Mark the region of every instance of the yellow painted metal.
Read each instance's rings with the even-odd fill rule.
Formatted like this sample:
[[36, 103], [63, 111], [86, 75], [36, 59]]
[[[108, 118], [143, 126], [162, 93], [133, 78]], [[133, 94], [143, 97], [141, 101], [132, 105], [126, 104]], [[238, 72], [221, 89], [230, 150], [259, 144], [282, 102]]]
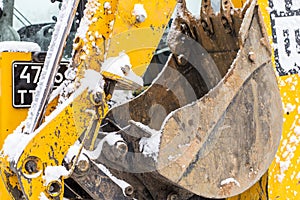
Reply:
[[[120, 52], [125, 52], [130, 58], [133, 69], [137, 75], [143, 75], [153, 56], [155, 50], [160, 40], [173, 12], [174, 8], [176, 4], [176, 0], [153, 1], [145, 0], [120, 0], [119, 3], [118, 13], [117, 14], [109, 49], [107, 55], [109, 57], [113, 57], [118, 56]], [[142, 4], [147, 14], [145, 21], [140, 23], [136, 22], [136, 16], [133, 15], [134, 7], [137, 4]]]
[[293, 75], [289, 76], [279, 77], [279, 86], [280, 86], [283, 103], [285, 109], [284, 118], [284, 128], [281, 143], [275, 159], [269, 169], [269, 195], [270, 199], [300, 199], [300, 154], [300, 122], [299, 118], [300, 104], [300, 79], [299, 75]]
[[[0, 52], [0, 82], [1, 84], [0, 91], [0, 147], [2, 148], [4, 141], [8, 134], [12, 133], [19, 124], [26, 118], [28, 110], [20, 108], [17, 109], [12, 106], [12, 63], [15, 61], [31, 61], [31, 53], [15, 52]], [[0, 195], [1, 199], [10, 199], [11, 197], [7, 191], [2, 179], [0, 179]], [[16, 176], [11, 178], [10, 177], [10, 182], [13, 186], [17, 186], [17, 180]]]
[[[28, 143], [17, 164], [16, 169], [23, 172], [19, 177], [23, 190], [28, 199], [38, 199], [42, 192], [50, 199], [54, 199], [47, 193], [47, 188], [49, 185], [45, 184], [45, 179], [42, 178], [45, 171], [45, 166], [60, 166], [68, 150], [85, 131], [89, 131], [87, 129], [93, 121], [94, 115], [92, 111], [98, 112], [100, 116], [97, 120], [99, 124], [109, 109], [107, 105], [104, 101], [102, 106], [96, 111], [95, 108], [88, 99], [87, 87], [80, 95], [72, 100], [70, 104], [69, 104], [58, 113], [55, 111], [50, 114], [49, 118], [54, 118], [48, 122], [47, 121], [39, 128], [35, 131], [33, 139]], [[27, 160], [33, 158], [37, 158], [38, 162], [37, 163], [41, 162], [41, 166], [42, 173], [34, 178], [28, 180], [28, 176], [33, 176], [24, 169]], [[63, 176], [60, 180], [62, 189], [63, 191]], [[63, 197], [63, 193], [59, 193], [60, 199]], [[99, 130], [95, 130], [96, 133]]]
[[238, 8], [242, 8], [242, 7], [246, 1], [247, 0], [231, 0], [234, 6], [234, 7]]
[[15, 52], [0, 52], [0, 80], [1, 84], [0, 95], [0, 104], [1, 108], [0, 117], [0, 146], [2, 147], [4, 140], [8, 134], [12, 133], [19, 124], [26, 118], [28, 110], [20, 108], [17, 109], [12, 106], [12, 82], [13, 84], [12, 77], [12, 63], [15, 61], [31, 61], [31, 53]]
[[[77, 38], [74, 47], [76, 51], [73, 60], [74, 67], [78, 68], [77, 78], [82, 78], [86, 69], [92, 69], [101, 73], [101, 65], [105, 58], [117, 55], [121, 52], [127, 53], [131, 59], [131, 63], [134, 69], [140, 68], [139, 74], [142, 74], [150, 62], [157, 45], [169, 20], [177, 0], [156, 1], [136, 0], [127, 1], [123, 0], [110, 1], [110, 5], [104, 4], [108, 1], [99, 0], [97, 1], [89, 1], [85, 13], [85, 17], [91, 22], [85, 35]], [[108, 111], [108, 107], [105, 101], [105, 94], [102, 93], [103, 101], [100, 107], [95, 106], [89, 99], [90, 96], [86, 88], [84, 91], [80, 92], [76, 98], [70, 98], [68, 103], [64, 103], [65, 107], [58, 110], [54, 110], [48, 117], [48, 121], [46, 121], [29, 137], [32, 137], [29, 141], [17, 162], [15, 168], [18, 172], [17, 176], [23, 192], [27, 199], [38, 199], [41, 195], [51, 199], [58, 197], [63, 198], [64, 176], [54, 182], [61, 187], [59, 191], [51, 195], [48, 190], [53, 182], [47, 183], [43, 177], [47, 166], [61, 166], [64, 158], [68, 150], [84, 132], [89, 132], [86, 127], [91, 127], [91, 123], [96, 123], [92, 120], [95, 116], [89, 111], [95, 111], [98, 117], [96, 122], [99, 124]], [[142, 4], [148, 15], [144, 22], [137, 22], [136, 17], [133, 13], [136, 4]], [[9, 168], [11, 166], [6, 157], [1, 159], [2, 167], [2, 174], [5, 179], [14, 174]], [[37, 167], [36, 172], [31, 172], [25, 169], [28, 162], [34, 162]], [[12, 181], [6, 180], [7, 187], [11, 187]]]
[[[119, 56], [119, 53], [123, 52], [129, 55], [133, 69], [138, 75], [142, 75], [146, 69], [152, 58], [154, 52], [160, 40], [166, 26], [171, 16], [173, 10], [177, 1], [173, 0], [160, 1], [132, 0], [128, 1], [120, 0], [118, 6], [116, 18], [113, 24], [113, 30], [107, 51], [106, 58]], [[145, 10], [148, 15], [144, 22], [139, 23], [135, 21], [136, 18], [133, 14], [135, 4], [142, 4]]]
[[101, 64], [104, 60], [105, 52], [108, 48], [109, 44], [109, 39], [112, 35], [113, 23], [115, 21], [115, 17], [118, 3], [118, 0], [114, 0], [109, 2], [110, 4], [105, 9], [104, 5], [108, 2], [104, 0], [100, 0], [96, 1], [89, 1], [86, 6], [88, 9], [85, 10], [85, 17], [88, 22], [85, 23], [90, 23], [86, 32], [84, 35], [79, 35], [75, 40], [74, 49], [76, 50], [76, 54], [73, 59], [77, 64], [81, 64], [79, 68], [88, 68], [97, 71], [101, 71]]
[[[83, 51], [77, 59], [84, 60], [86, 67], [99, 71], [102, 63], [105, 59], [112, 57], [117, 57], [121, 53], [125, 53], [129, 56], [133, 71], [139, 76], [143, 75], [153, 56], [155, 50], [171, 17], [173, 11], [176, 4], [176, 0], [155, 1], [141, 0], [120, 0], [110, 1], [110, 6], [105, 8], [104, 6], [106, 1], [98, 0], [99, 6], [96, 12], [88, 11], [86, 16], [91, 22], [86, 33], [85, 37], [78, 37], [75, 41], [75, 49]], [[134, 13], [135, 5], [142, 5], [147, 14], [146, 18], [144, 22], [137, 22]], [[126, 79], [126, 77], [122, 77], [103, 71], [102, 74], [106, 77], [115, 80], [119, 80]], [[88, 3], [87, 7], [92, 3]]]
[[[48, 117], [49, 121], [44, 122], [42, 126], [33, 133], [32, 138], [28, 143], [18, 161], [15, 168], [19, 171], [18, 178], [20, 184], [23, 192], [27, 199], [39, 199], [41, 195], [51, 199], [58, 198], [63, 199], [64, 177], [62, 177], [54, 183], [61, 187], [60, 191], [51, 194], [48, 190], [53, 182], [47, 183], [43, 177], [47, 166], [61, 166], [63, 159], [71, 145], [85, 132], [89, 132], [88, 127], [92, 127], [91, 123], [100, 123], [109, 109], [105, 101], [105, 93], [101, 94], [103, 98], [101, 106], [96, 106], [89, 100], [90, 96], [85, 88], [84, 92], [80, 93], [78, 98], [70, 97], [69, 102], [66, 107], [59, 110], [54, 110]], [[74, 57], [74, 66], [78, 68], [77, 78], [82, 78], [86, 69], [93, 69], [100, 72], [101, 68], [100, 64], [103, 60], [108, 43], [108, 39], [111, 35], [112, 28], [110, 26], [115, 17], [115, 11], [118, 1], [112, 1], [110, 4], [110, 10], [105, 10], [104, 5], [105, 1], [100, 0], [96, 2], [89, 1], [88, 5], [91, 9], [85, 11], [85, 17], [93, 23], [88, 27], [97, 29], [97, 33], [92, 34], [90, 30], [86, 33], [85, 37], [77, 39], [75, 47], [76, 53]], [[6, 174], [14, 175], [9, 168], [12, 165], [4, 158], [2, 161], [2, 174], [5, 180], [9, 178]], [[38, 165], [37, 173], [30, 173], [25, 168], [27, 161], [33, 161]], [[91, 114], [91, 112], [96, 113], [98, 117], [97, 122], [94, 121], [95, 114]], [[6, 180], [7, 187], [12, 189], [10, 185], [11, 181]], [[97, 11], [91, 8], [98, 6]], [[93, 130], [93, 132], [98, 132], [98, 130]]]
[[[107, 57], [116, 56], [123, 51], [129, 55], [135, 72], [140, 76], [144, 72], [151, 59], [156, 46], [163, 32], [166, 23], [175, 4], [175, 1], [159, 1], [154, 7], [152, 1], [126, 1], [111, 1], [111, 6], [110, 10], [105, 10], [103, 6], [95, 15], [90, 15], [91, 19], [95, 18], [87, 33], [86, 38], [77, 40], [77, 48], [78, 52], [75, 57], [80, 64], [80, 68], [92, 68], [100, 72], [101, 63]], [[300, 199], [300, 186], [299, 182], [300, 178], [300, 159], [300, 149], [299, 145], [300, 137], [300, 125], [298, 108], [300, 105], [300, 96], [299, 75], [279, 77], [279, 86], [281, 90], [282, 99], [287, 112], [285, 114], [284, 132], [280, 147], [275, 160], [269, 170], [268, 177], [264, 176], [260, 182], [241, 195], [229, 199], [266, 199], [265, 187], [268, 181], [268, 187], [269, 199]], [[18, 163], [17, 168], [24, 172], [24, 163], [29, 158], [33, 157], [40, 158], [41, 166], [60, 165], [65, 154], [59, 154], [62, 148], [65, 152], [77, 139], [84, 131], [89, 124], [87, 123], [92, 117], [91, 115], [81, 111], [84, 109], [93, 108], [87, 100], [88, 93], [84, 92], [76, 99], [58, 114], [54, 113], [56, 117], [38, 130], [34, 138], [27, 146]], [[7, 83], [12, 83], [11, 76], [11, 68], [13, 60], [31, 61], [31, 53], [0, 53], [0, 75], [1, 79], [0, 102], [1, 107], [0, 122], [1, 135], [0, 136], [0, 145], [2, 146], [7, 134], [11, 133], [27, 115], [27, 109], [14, 109], [11, 104], [12, 100], [11, 85], [6, 86]], [[33, 199], [37, 199], [41, 192], [46, 193], [47, 187], [43, 186], [44, 181], [40, 175], [38, 178], [30, 182], [25, 177], [21, 177], [21, 181], [24, 189], [34, 193], [29, 196]], [[132, 11], [135, 3], [140, 3], [144, 4], [148, 17], [144, 23], [136, 23]], [[269, 13], [267, 12], [268, 0], [257, 0], [260, 6], [263, 14], [268, 33], [271, 39], [272, 33]], [[5, 191], [2, 183], [0, 183], [0, 197], [8, 200], [9, 196]], [[241, 7], [245, 1], [241, 0], [232, 0], [236, 7]], [[159, 9], [165, 11], [154, 16], [148, 14], [155, 13]], [[54, 160], [49, 157], [48, 152], [53, 152]], [[141, 39], [147, 37], [147, 42]], [[10, 183], [16, 182], [11, 179]], [[61, 135], [57, 134], [59, 129]], [[107, 108], [105, 107], [104, 117]], [[100, 1], [104, 6], [104, 1]], [[108, 25], [103, 28], [103, 24]], [[151, 43], [149, 38], [153, 39]]]

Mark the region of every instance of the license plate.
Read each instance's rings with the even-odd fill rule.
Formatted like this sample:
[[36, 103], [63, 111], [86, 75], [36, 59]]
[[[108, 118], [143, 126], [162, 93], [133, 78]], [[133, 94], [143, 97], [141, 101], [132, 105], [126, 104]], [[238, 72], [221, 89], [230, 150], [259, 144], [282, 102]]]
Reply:
[[[13, 71], [12, 69], [13, 77], [13, 96], [12, 101], [13, 107], [18, 108], [29, 108], [33, 100], [33, 97], [42, 71], [43, 65], [43, 63], [21, 62], [14, 62], [13, 65]], [[61, 63], [57, 74], [55, 78], [54, 89], [60, 85], [65, 79], [64, 73], [67, 69], [67, 67], [68, 63]]]

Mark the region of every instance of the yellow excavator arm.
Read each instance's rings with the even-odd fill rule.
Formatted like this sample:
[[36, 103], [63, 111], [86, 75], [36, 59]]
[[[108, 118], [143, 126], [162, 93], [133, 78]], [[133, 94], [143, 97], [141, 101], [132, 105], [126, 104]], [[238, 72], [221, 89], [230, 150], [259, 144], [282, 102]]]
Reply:
[[[136, 89], [142, 86], [142, 79], [133, 72], [132, 68], [136, 68], [140, 76], [149, 64], [157, 46], [175, 7], [176, 1], [147, 1], [143, 2], [122, 0], [109, 2], [100, 0], [87, 2], [85, 12], [74, 43], [74, 55], [68, 73], [75, 73], [76, 77], [72, 84], [76, 85], [73, 94], [68, 94], [67, 100], [53, 111], [47, 118], [39, 115], [36, 121], [33, 112], [45, 113], [44, 106], [40, 106], [38, 110], [30, 109], [26, 124], [22, 125], [6, 138], [2, 151], [2, 177], [11, 194], [15, 199], [24, 198], [28, 199], [49, 198], [63, 198], [64, 179], [71, 176], [75, 168], [75, 164], [67, 170], [63, 165], [63, 160], [67, 154], [70, 147], [83, 135], [83, 140], [77, 154], [76, 160], [72, 161], [76, 164], [84, 144], [88, 150], [93, 150], [101, 123], [108, 111], [108, 106], [106, 102], [110, 96], [110, 87], [114, 87], [116, 80], [122, 87]], [[64, 1], [62, 11], [60, 15], [61, 19], [65, 24], [72, 23], [72, 17], [75, 13], [79, 0], [75, 1]], [[57, 58], [62, 57], [58, 52], [55, 59], [49, 53], [45, 63], [57, 62]], [[62, 47], [64, 41], [53, 41], [50, 45]], [[18, 145], [19, 149], [12, 150], [14, 145]], [[57, 34], [68, 34], [57, 30]], [[149, 11], [155, 11], [155, 14], [148, 14]], [[63, 28], [57, 25], [55, 30]], [[35, 121], [33, 125], [28, 120]], [[39, 96], [47, 96], [45, 93]], [[23, 142], [19, 145], [18, 140]], [[65, 17], [70, 19], [64, 21]], [[38, 87], [42, 88], [42, 83]], [[52, 174], [56, 174], [54, 179]]]
[[[267, 0], [221, 0], [219, 13], [209, 0], [202, 0], [198, 18], [188, 11], [185, 0], [88, 0], [74, 40], [72, 58], [63, 74], [59, 68], [63, 52], [80, 0], [63, 0], [61, 9], [46, 58], [42, 64], [39, 59], [40, 48], [32, 43], [27, 43], [27, 48], [11, 49], [12, 43], [7, 42], [1, 43], [0, 64], [1, 87], [0, 94], [1, 111], [0, 126], [1, 130], [0, 141], [1, 148], [0, 167], [1, 173], [0, 194], [7, 199], [140, 199], [187, 199], [271, 199], [297, 196], [297, 183], [283, 179], [290, 174], [294, 177], [299, 176], [290, 170], [288, 164], [296, 165], [296, 160], [284, 149], [297, 155], [297, 148], [288, 144], [299, 141], [291, 133], [291, 129], [296, 129], [297, 117], [291, 108], [299, 102], [291, 104], [290, 86], [295, 81], [285, 82], [297, 76], [275, 76], [274, 55], [270, 42], [272, 30]], [[124, 90], [139, 91], [137, 96], [120, 104], [111, 104], [119, 89]], [[38, 83], [29, 112], [23, 107], [25, 94], [34, 94], [33, 90], [19, 89], [31, 81]], [[168, 46], [163, 52], [168, 54], [168, 59], [163, 63], [158, 63], [157, 50], [167, 29], [168, 33]], [[150, 85], [144, 86], [142, 76], [146, 76], [149, 69], [160, 65], [162, 69]], [[66, 80], [54, 90], [54, 83], [60, 72]], [[293, 192], [284, 194], [277, 188], [283, 180], [283, 187], [293, 188]], [[282, 100], [285, 105], [285, 120], [283, 120]], [[6, 88], [5, 83], [13, 84]], [[17, 103], [16, 95], [21, 96]], [[282, 131], [283, 139], [280, 144]]]

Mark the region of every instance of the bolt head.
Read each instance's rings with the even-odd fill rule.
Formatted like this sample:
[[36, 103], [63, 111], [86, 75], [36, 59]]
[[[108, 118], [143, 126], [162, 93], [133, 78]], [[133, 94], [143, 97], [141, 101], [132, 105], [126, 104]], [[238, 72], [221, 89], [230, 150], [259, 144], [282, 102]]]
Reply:
[[147, 18], [143, 15], [137, 15], [136, 17], [136, 21], [137, 23], [141, 23], [145, 21], [146, 19]]
[[77, 165], [78, 169], [82, 172], [87, 172], [88, 171], [90, 166], [89, 167], [89, 162], [86, 160], [80, 160]]
[[251, 62], [255, 62], [256, 58], [256, 56], [253, 52], [249, 52], [248, 54], [248, 58]]

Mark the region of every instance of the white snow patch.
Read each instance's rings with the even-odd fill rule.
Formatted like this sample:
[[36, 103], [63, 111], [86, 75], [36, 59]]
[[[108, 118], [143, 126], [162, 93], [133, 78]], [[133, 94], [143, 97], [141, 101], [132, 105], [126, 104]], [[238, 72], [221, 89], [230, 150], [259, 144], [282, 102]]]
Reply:
[[111, 9], [111, 5], [110, 2], [105, 2], [104, 5], [104, 9]]
[[81, 84], [82, 84], [88, 87], [89, 91], [99, 92], [103, 91], [104, 86], [105, 82], [104, 83], [103, 77], [99, 72], [89, 69], [87, 70], [85, 70], [85, 75], [83, 79], [81, 80]]
[[111, 57], [105, 60], [103, 64], [102, 65], [102, 71], [104, 71], [127, 79], [136, 83], [141, 86], [143, 86], [143, 79], [135, 74], [132, 70], [132, 66], [130, 62], [130, 57], [126, 54], [122, 52], [120, 52], [118, 57]]
[[294, 130], [295, 134], [298, 136], [300, 136], [300, 126], [296, 126]]
[[41, 200], [49, 200], [43, 191], [42, 193], [41, 191], [39, 198]]
[[295, 197], [296, 196], [298, 192], [294, 190], [293, 192]]
[[[78, 141], [76, 141], [69, 149], [64, 159], [67, 163], [71, 163], [73, 158], [80, 152], [80, 142]], [[88, 158], [81, 153], [79, 156], [78, 161], [79, 162], [81, 160], [88, 160]], [[84, 149], [83, 150], [84, 152]]]
[[84, 90], [88, 88], [88, 90], [93, 92], [102, 91], [103, 85], [104, 83], [102, 75], [98, 72], [93, 70], [87, 70], [86, 69], [84, 78], [81, 79], [81, 83], [80, 87], [76, 89], [74, 93], [65, 101], [60, 105], [46, 118], [44, 123], [34, 132], [37, 133], [43, 128], [51, 121], [61, 112], [70, 104], [74, 102], [72, 101], [75, 99], [84, 92]]
[[86, 41], [86, 37], [90, 24], [92, 24], [93, 20], [93, 17], [95, 13], [99, 8], [101, 4], [98, 1], [94, 0], [90, 0], [86, 5], [86, 7], [84, 11], [84, 15], [82, 19], [81, 20], [79, 27], [77, 30], [77, 31], [76, 35], [85, 41]]
[[177, 155], [172, 156], [174, 155], [169, 155], [168, 158], [169, 161], [173, 161], [178, 158], [181, 157], [181, 154], [177, 154]]
[[81, 20], [79, 28], [77, 30], [77, 36], [84, 40], [85, 38], [86, 40], [86, 34], [89, 28], [90, 23], [91, 25], [91, 20], [90, 20], [86, 17], [84, 16]]
[[296, 177], [296, 179], [298, 179], [299, 181], [300, 177], [300, 172], [299, 172]]
[[294, 135], [293, 134], [290, 138], [290, 143], [298, 143], [299, 142], [296, 136]]
[[294, 78], [290, 77], [286, 79], [285, 82], [290, 84], [293, 83], [293, 79]]
[[296, 1], [296, 0], [289, 3], [289, 4], [285, 2], [289, 2], [287, 1], [275, 0], [274, 2], [273, 0], [274, 9], [277, 10], [278, 14], [281, 11], [286, 12], [286, 6], [289, 5], [291, 10], [296, 10], [300, 9], [300, 1]]
[[76, 67], [75, 69], [69, 66], [69, 68], [65, 73], [66, 80], [56, 89], [57, 91], [52, 92], [51, 97], [54, 92], [60, 92], [59, 95], [60, 93], [58, 104], [59, 105], [63, 104], [76, 89], [76, 84], [75, 82], [77, 71]]
[[42, 174], [42, 170], [38, 171], [37, 173], [31, 174], [24, 174], [26, 173], [22, 174], [25, 175], [23, 176], [29, 179], [33, 179], [38, 177]]
[[23, 134], [22, 131], [22, 127], [24, 127], [24, 122], [20, 124], [20, 125], [12, 134], [8, 135], [4, 142], [4, 144], [1, 153], [1, 157], [3, 157], [7, 156], [9, 158], [7, 158], [9, 162], [17, 162], [24, 149], [32, 138], [33, 138], [33, 135]]
[[134, 9], [132, 13], [134, 16], [142, 16], [145, 20], [147, 17], [147, 13], [145, 9], [144, 10], [144, 5], [142, 4], [135, 4], [134, 7]]
[[283, 179], [285, 178], [285, 174], [278, 174], [277, 177], [278, 182], [281, 183], [282, 183]]
[[111, 100], [109, 101], [109, 105], [112, 107], [114, 107], [122, 104], [129, 101], [130, 99], [134, 98], [133, 93], [132, 95], [132, 91], [128, 90], [115, 90], [113, 93]]
[[0, 42], [0, 52], [32, 52], [41, 51], [41, 47], [37, 44], [32, 42], [28, 42], [22, 41], [23, 42], [17, 41], [3, 41], [5, 42]]
[[285, 1], [277, 0], [273, 2], [274, 10], [281, 11], [285, 11]]
[[192, 145], [189, 143], [185, 144], [180, 144], [179, 143], [178, 148], [183, 148], [190, 147]]
[[111, 132], [113, 133], [108, 133], [107, 136], [106, 136], [100, 141], [95, 150], [91, 151], [85, 150], [83, 148], [83, 152], [87, 154], [90, 159], [95, 160], [101, 155], [102, 150], [104, 142], [106, 142], [111, 146], [112, 146], [118, 142], [123, 141], [124, 141], [121, 135], [117, 134], [117, 132]]
[[64, 176], [68, 176], [69, 175], [69, 171], [63, 166], [47, 166], [44, 173], [46, 174], [43, 176], [44, 182], [45, 180], [44, 185], [46, 186], [51, 182], [53, 181], [57, 181], [61, 178], [60, 177]]
[[0, 0], [0, 9], [3, 10], [3, 0]]
[[133, 121], [135, 120], [130, 120], [129, 123], [132, 124], [133, 124], [145, 132], [146, 132], [151, 135], [154, 135], [158, 133], [159, 131], [156, 130], [149, 127], [149, 126], [142, 124], [144, 123]]
[[286, 148], [289, 153], [291, 153], [295, 152], [296, 148], [295, 146], [288, 145]]
[[286, 170], [288, 170], [289, 167], [291, 163], [288, 159], [287, 161], [280, 161], [279, 166], [280, 164], [280, 171], [282, 175]]
[[296, 105], [292, 105], [291, 103], [287, 103], [285, 108], [285, 112], [289, 112], [289, 113], [294, 111], [296, 109]]
[[147, 157], [151, 157], [157, 162], [159, 150], [160, 143], [161, 137], [161, 131], [156, 131], [158, 130], [151, 129], [147, 126], [144, 125], [147, 130], [146, 132], [151, 133], [152, 133], [152, 136], [150, 138], [146, 138], [146, 137], [141, 138], [140, 143], [139, 141], [140, 148], [139, 150]]
[[[297, 108], [298, 111], [298, 114], [300, 114], [300, 106], [298, 106], [298, 110]], [[297, 103], [298, 103], [298, 102], [297, 101]]]
[[266, 7], [267, 12], [270, 14], [271, 13], [273, 9], [269, 7]]
[[240, 187], [240, 183], [235, 179], [233, 178], [227, 178], [229, 179], [222, 180], [220, 184], [220, 186], [223, 186], [228, 184], [233, 183], [237, 186]]

